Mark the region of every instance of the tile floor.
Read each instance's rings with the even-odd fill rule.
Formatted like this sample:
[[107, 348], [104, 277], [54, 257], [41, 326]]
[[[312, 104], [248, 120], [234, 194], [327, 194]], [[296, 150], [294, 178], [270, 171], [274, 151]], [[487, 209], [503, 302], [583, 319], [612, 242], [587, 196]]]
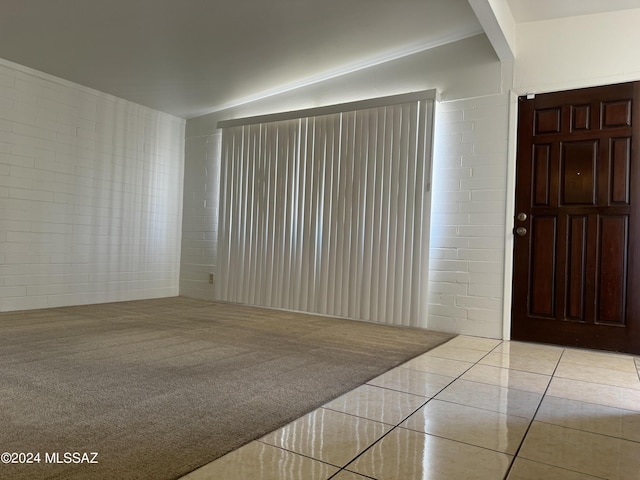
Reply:
[[543, 345], [460, 336], [390, 371], [299, 419], [185, 476], [183, 480], [351, 480], [498, 479], [517, 480], [640, 479], [640, 357]]

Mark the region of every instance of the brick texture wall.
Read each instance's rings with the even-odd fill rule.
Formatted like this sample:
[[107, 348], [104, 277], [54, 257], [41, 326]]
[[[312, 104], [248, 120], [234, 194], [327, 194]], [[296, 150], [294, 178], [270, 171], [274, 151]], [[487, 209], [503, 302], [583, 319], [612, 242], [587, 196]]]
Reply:
[[210, 300], [214, 300], [214, 285], [209, 283], [209, 273], [215, 274], [217, 251], [217, 237], [220, 170], [220, 150], [221, 134], [214, 134], [186, 138], [184, 210], [180, 287], [181, 294], [192, 297]]
[[0, 311], [27, 309], [177, 295], [178, 291], [181, 233], [185, 121], [180, 119], [3, 61], [0, 65]]
[[509, 97], [505, 94], [442, 103], [438, 105], [435, 139], [430, 257], [429, 308], [429, 328], [466, 334], [497, 338], [501, 338], [503, 321], [503, 297], [507, 166]]

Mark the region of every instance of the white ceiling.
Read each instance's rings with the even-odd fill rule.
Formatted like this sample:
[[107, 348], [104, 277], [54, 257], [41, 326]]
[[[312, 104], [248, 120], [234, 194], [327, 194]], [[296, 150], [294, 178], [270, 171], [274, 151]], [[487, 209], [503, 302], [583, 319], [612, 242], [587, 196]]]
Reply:
[[640, 8], [640, 0], [507, 0], [513, 16], [517, 23], [521, 23], [547, 20], [558, 18], [602, 13], [636, 8]]
[[[321, 80], [481, 33], [482, 28], [466, 0], [65, 0], [0, 0], [0, 57], [122, 98], [185, 118], [190, 118], [241, 102]], [[640, 0], [507, 0], [518, 23], [561, 16], [594, 13], [606, 10], [640, 7]]]

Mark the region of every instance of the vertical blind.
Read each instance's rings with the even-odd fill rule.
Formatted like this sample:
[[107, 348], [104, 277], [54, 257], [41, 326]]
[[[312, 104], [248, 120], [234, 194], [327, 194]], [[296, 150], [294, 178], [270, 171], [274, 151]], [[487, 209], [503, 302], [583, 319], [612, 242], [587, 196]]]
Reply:
[[299, 112], [294, 118], [249, 120], [246, 125], [234, 120], [222, 125], [221, 183], [216, 298], [224, 301], [324, 314], [402, 325], [426, 326], [426, 298], [430, 204], [431, 158], [435, 91], [378, 99], [376, 106], [351, 103], [333, 111]]

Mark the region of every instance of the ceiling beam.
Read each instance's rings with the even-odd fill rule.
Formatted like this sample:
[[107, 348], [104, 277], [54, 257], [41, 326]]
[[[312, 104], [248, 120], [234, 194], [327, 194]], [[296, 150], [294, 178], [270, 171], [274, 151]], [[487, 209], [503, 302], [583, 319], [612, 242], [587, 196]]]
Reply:
[[516, 24], [508, 4], [506, 0], [468, 0], [469, 3], [476, 15], [484, 31], [501, 61], [509, 61], [515, 59], [516, 47]]

